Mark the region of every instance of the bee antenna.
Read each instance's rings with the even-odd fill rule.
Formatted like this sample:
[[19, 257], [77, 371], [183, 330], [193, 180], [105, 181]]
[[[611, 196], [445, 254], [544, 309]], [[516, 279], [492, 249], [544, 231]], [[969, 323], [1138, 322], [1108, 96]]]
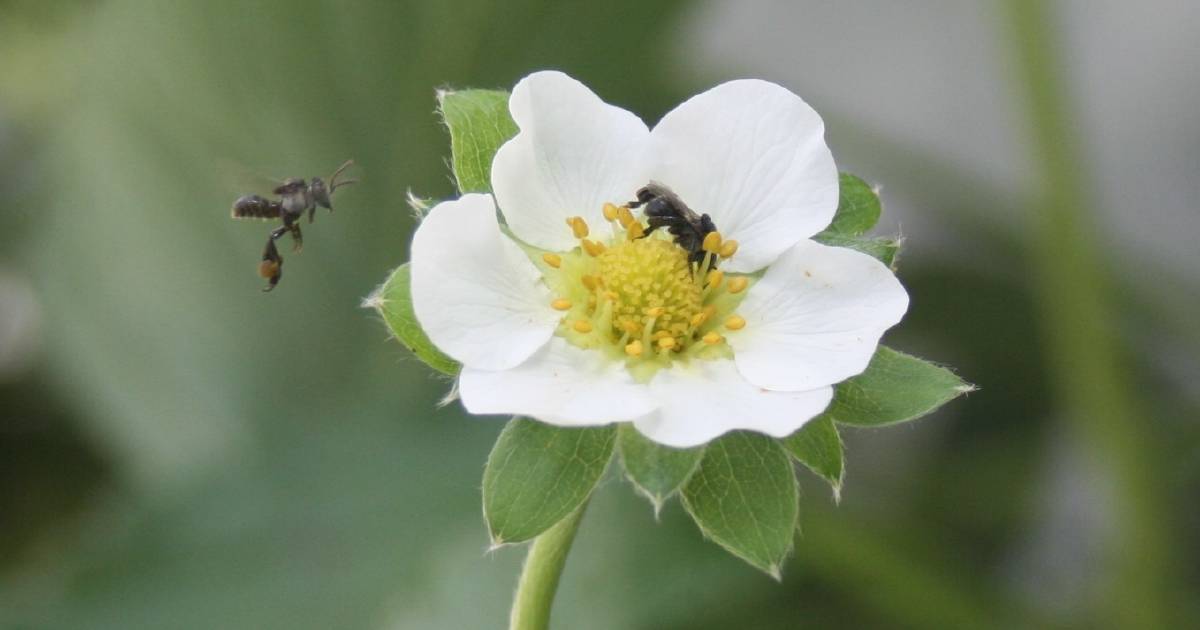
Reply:
[[330, 193], [339, 186], [353, 183], [357, 183], [358, 180], [351, 179], [338, 183], [338, 178], [346, 168], [354, 164], [354, 161], [351, 159], [346, 161], [337, 168], [330, 179]]

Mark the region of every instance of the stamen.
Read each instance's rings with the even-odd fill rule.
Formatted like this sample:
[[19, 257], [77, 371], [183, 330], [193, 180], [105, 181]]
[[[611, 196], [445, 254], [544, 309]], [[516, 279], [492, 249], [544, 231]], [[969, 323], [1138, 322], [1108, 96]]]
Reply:
[[702, 249], [707, 252], [713, 254], [717, 254], [721, 251], [722, 239], [721, 235], [717, 232], [713, 231], [706, 235], [702, 243]]
[[587, 224], [582, 217], [576, 216], [567, 219], [567, 224], [571, 229], [576, 239], [585, 239], [589, 234], [589, 229]]
[[618, 208], [618, 220], [623, 229], [629, 229], [630, 224], [634, 222], [635, 220], [630, 210], [627, 206], [622, 206]]
[[696, 260], [664, 231], [649, 236], [645, 218], [626, 207], [608, 203], [601, 207], [603, 219], [613, 226], [590, 239], [591, 230], [582, 215], [565, 219], [580, 247], [563, 253], [542, 252], [543, 269], [561, 269], [545, 278], [552, 291], [550, 306], [564, 315], [559, 332], [570, 342], [586, 348], [603, 348], [626, 361], [638, 380], [647, 379], [659, 368], [678, 360], [707, 359], [731, 356], [732, 349], [724, 347], [726, 331], [741, 330], [748, 322], [734, 312], [740, 301], [753, 280], [716, 269], [720, 260], [734, 256], [739, 245], [714, 231], [704, 236], [700, 260]]
[[633, 220], [626, 228], [629, 240], [637, 240], [645, 237], [645, 228], [639, 221]]
[[583, 248], [590, 256], [595, 257], [603, 253], [607, 248], [601, 243], [584, 238], [581, 242]]
[[724, 279], [724, 273], [720, 270], [713, 270], [708, 273], [707, 284], [708, 288], [712, 289], [720, 286]]

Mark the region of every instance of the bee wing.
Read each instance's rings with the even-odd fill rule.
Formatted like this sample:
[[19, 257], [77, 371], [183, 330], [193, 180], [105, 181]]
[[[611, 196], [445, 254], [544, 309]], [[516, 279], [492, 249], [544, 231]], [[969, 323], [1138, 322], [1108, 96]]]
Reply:
[[701, 219], [700, 215], [694, 211], [670, 188], [664, 184], [652, 180], [646, 188], [655, 194], [666, 199], [672, 206], [678, 210], [684, 219], [691, 223], [698, 223]]
[[214, 164], [213, 173], [214, 180], [221, 190], [228, 192], [232, 195], [256, 192], [266, 193], [285, 183], [287, 178], [279, 177], [273, 177], [257, 172], [249, 166], [231, 158], [217, 159]]

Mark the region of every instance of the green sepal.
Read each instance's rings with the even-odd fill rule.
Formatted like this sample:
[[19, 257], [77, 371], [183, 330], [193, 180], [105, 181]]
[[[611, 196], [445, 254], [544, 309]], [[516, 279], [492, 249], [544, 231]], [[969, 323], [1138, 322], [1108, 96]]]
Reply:
[[618, 447], [627, 478], [634, 484], [635, 488], [651, 502], [657, 517], [664, 502], [680, 488], [697, 468], [704, 451], [704, 447], [677, 449], [661, 445], [643, 436], [630, 424], [621, 424], [618, 433]]
[[491, 192], [491, 170], [493, 157], [500, 147], [517, 133], [518, 129], [509, 112], [508, 105], [509, 93], [504, 91], [471, 89], [458, 91], [442, 91], [438, 93], [439, 110], [450, 134], [452, 156], [451, 165], [460, 193], [478, 192], [483, 193]]
[[416, 318], [412, 303], [411, 290], [410, 263], [405, 263], [392, 272], [388, 279], [369, 297], [364, 301], [364, 306], [374, 308], [382, 317], [395, 338], [404, 345], [419, 359], [432, 368], [448, 375], [456, 375], [462, 367], [459, 363], [439, 350], [427, 336]]
[[882, 211], [881, 202], [875, 190], [861, 178], [848, 173], [839, 173], [839, 204], [831, 223], [821, 235], [859, 236], [871, 229], [878, 222]]
[[792, 464], [777, 439], [751, 432], [737, 431], [708, 443], [698, 468], [681, 489], [682, 503], [703, 533], [733, 554], [775, 578], [780, 580], [782, 563], [791, 550], [798, 519], [798, 488]]
[[862, 426], [881, 426], [914, 420], [929, 413], [958, 396], [976, 389], [948, 369], [880, 345], [864, 372], [837, 385], [833, 401], [825, 414], [839, 423]]
[[825, 414], [811, 420], [800, 429], [782, 440], [783, 446], [796, 460], [827, 481], [831, 486], [835, 500], [840, 500], [840, 492], [844, 476], [844, 450], [843, 443], [833, 420]]
[[827, 245], [852, 249], [876, 258], [882, 262], [890, 268], [895, 268], [896, 259], [902, 243], [900, 238], [886, 237], [873, 237], [849, 236], [837, 234], [821, 233], [813, 238], [818, 242]]
[[616, 425], [581, 428], [563, 428], [524, 418], [515, 418], [506, 425], [494, 446], [486, 464], [482, 488], [484, 512], [493, 546], [521, 542], [534, 538], [570, 514], [584, 502], [595, 487], [613, 454], [617, 431]]

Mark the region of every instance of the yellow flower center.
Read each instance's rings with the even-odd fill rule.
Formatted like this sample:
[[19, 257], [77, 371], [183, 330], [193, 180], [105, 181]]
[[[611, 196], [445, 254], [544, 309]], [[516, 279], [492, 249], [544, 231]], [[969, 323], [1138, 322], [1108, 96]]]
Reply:
[[[606, 204], [602, 211], [612, 230], [592, 230], [581, 217], [572, 217], [565, 222], [580, 246], [568, 252], [537, 252], [530, 257], [540, 266], [547, 284], [555, 294], [550, 305], [564, 315], [557, 333], [575, 345], [608, 352], [626, 363], [635, 377], [645, 380], [674, 360], [706, 359], [732, 356], [723, 333], [743, 328], [747, 322], [734, 312], [753, 278], [716, 269], [717, 263], [734, 255], [737, 249], [737, 241], [723, 239], [719, 233], [710, 233], [703, 241], [704, 258], [700, 264], [689, 262], [689, 252], [674, 242], [664, 229], [646, 236], [646, 226], [626, 207]], [[609, 239], [597, 232], [611, 231]]]

